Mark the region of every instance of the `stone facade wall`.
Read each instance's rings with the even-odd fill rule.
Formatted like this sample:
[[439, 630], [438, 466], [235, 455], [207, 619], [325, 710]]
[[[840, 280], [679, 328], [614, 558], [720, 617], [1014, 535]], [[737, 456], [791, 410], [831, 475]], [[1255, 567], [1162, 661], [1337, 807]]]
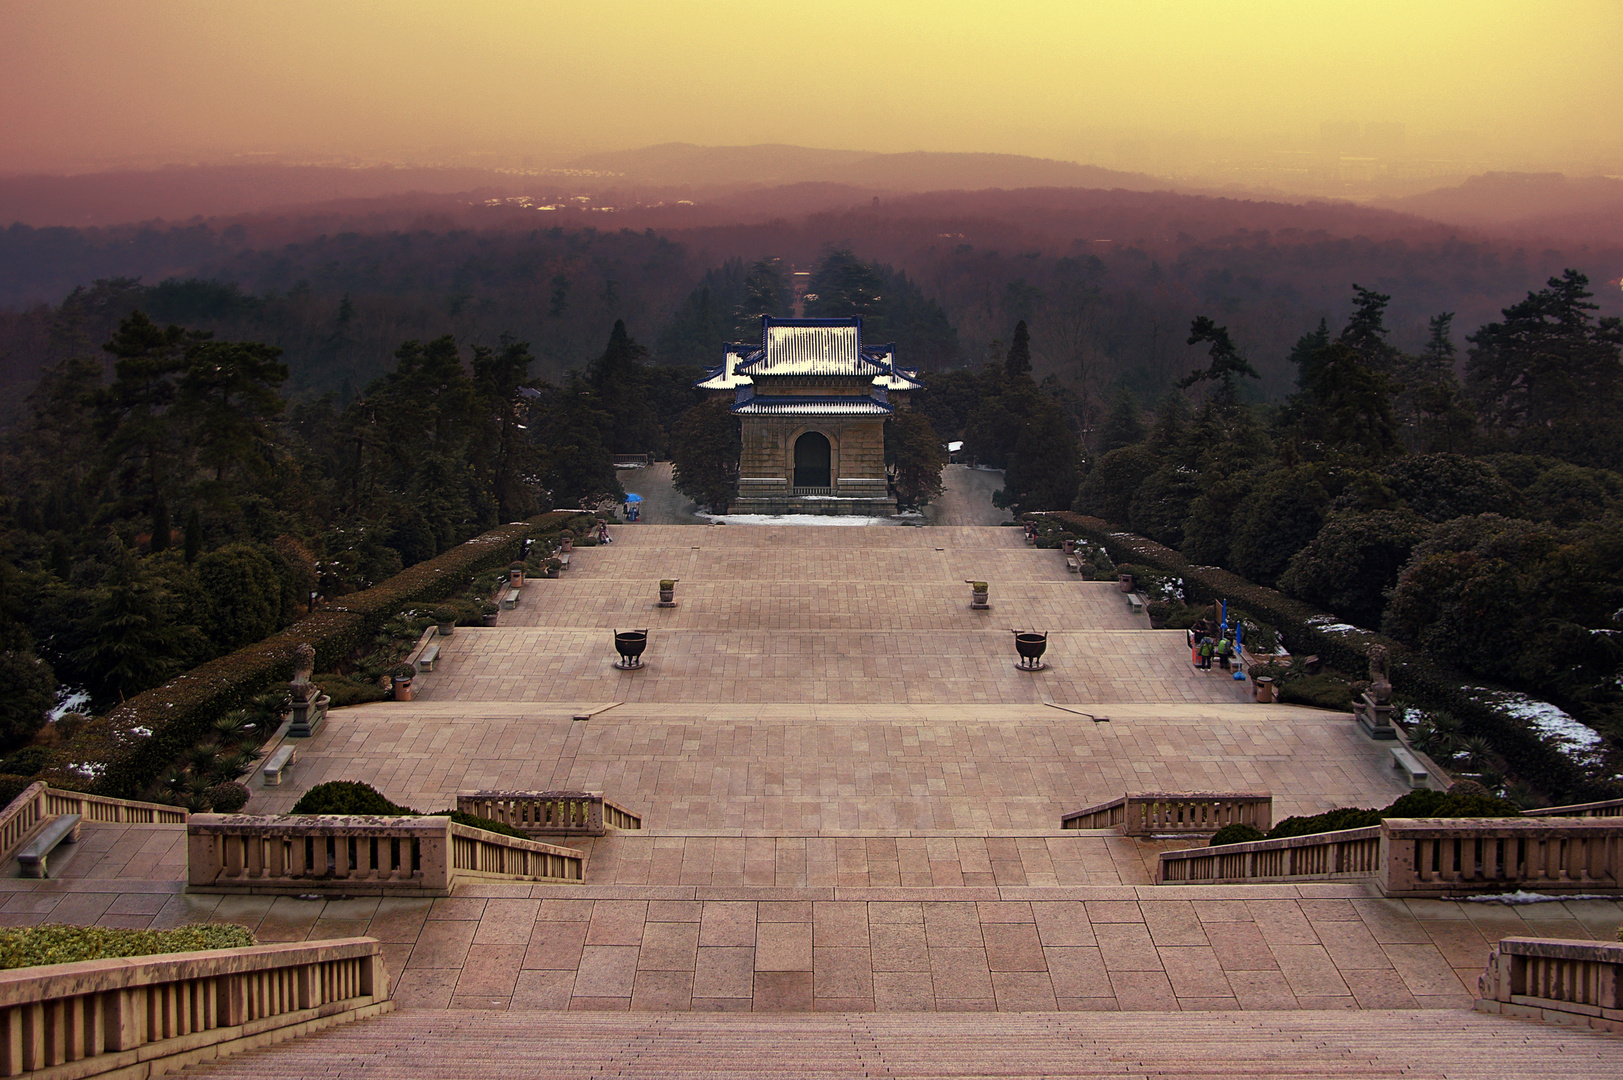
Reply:
[[[889, 505], [885, 475], [883, 417], [857, 417], [744, 416], [743, 421], [741, 466], [737, 511], [749, 513], [873, 513]], [[816, 431], [828, 437], [831, 449], [831, 478], [834, 484], [834, 497], [796, 497], [793, 492], [795, 442], [803, 433]]]

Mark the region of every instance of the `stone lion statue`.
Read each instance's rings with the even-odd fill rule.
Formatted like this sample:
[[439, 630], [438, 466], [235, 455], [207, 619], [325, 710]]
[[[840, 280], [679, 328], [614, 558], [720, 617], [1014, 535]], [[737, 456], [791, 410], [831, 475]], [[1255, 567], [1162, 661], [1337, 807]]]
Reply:
[[1390, 658], [1388, 648], [1379, 644], [1368, 646], [1367, 653], [1369, 664], [1369, 677], [1371, 685], [1368, 692], [1375, 703], [1383, 705], [1389, 703], [1392, 692], [1392, 685], [1390, 679]]

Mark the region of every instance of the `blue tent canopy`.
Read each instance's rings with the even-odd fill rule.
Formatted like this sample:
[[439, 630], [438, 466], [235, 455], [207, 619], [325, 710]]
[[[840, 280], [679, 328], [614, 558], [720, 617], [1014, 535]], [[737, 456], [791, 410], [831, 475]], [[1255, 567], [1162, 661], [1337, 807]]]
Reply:
[[626, 497], [626, 502], [631, 503], [639, 503], [643, 501], [641, 495], [633, 493], [628, 493]]

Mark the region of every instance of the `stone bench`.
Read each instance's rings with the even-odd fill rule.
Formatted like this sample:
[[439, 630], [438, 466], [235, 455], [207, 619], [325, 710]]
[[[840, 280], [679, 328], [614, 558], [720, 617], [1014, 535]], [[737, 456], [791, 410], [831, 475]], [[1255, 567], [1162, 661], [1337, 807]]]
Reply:
[[504, 594], [500, 603], [500, 607], [505, 610], [510, 610], [516, 608], [519, 602], [520, 592], [518, 588], [511, 588]]
[[1127, 593], [1125, 596], [1127, 606], [1133, 614], [1141, 614], [1145, 611], [1146, 601], [1142, 595], [1137, 593]]
[[560, 553], [554, 557], [559, 561], [561, 570], [566, 570], [570, 567], [571, 556], [567, 553]]
[[425, 673], [434, 671], [441, 647], [437, 644], [429, 644], [419, 655], [416, 662], [416, 667], [419, 673]]
[[1081, 570], [1081, 562], [1075, 555], [1068, 555], [1066, 558], [1067, 571], [1078, 574]]
[[45, 826], [41, 832], [18, 852], [17, 859], [22, 877], [33, 878], [49, 878], [48, 857], [60, 843], [77, 843], [81, 818], [80, 814], [64, 814], [56, 817]]
[[262, 776], [265, 786], [278, 786], [282, 783], [285, 773], [296, 761], [296, 748], [294, 744], [286, 743], [273, 752], [262, 768]]
[[1412, 788], [1425, 788], [1429, 780], [1429, 772], [1406, 747], [1399, 745], [1390, 748], [1394, 768], [1405, 770]]

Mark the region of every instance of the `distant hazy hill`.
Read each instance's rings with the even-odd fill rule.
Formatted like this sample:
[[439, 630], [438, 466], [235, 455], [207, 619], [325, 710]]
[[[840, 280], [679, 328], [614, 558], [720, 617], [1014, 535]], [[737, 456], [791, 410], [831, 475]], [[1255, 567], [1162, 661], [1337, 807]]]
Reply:
[[1065, 161], [1001, 154], [973, 153], [873, 153], [776, 145], [713, 147], [674, 143], [633, 150], [599, 153], [578, 159], [572, 164], [581, 169], [618, 173], [628, 182], [656, 185], [687, 185], [708, 187], [769, 186], [822, 182], [899, 191], [1044, 187], [1116, 188], [1140, 191], [1169, 189], [1172, 184], [1149, 175], [1117, 171]]
[[530, 178], [469, 168], [346, 167], [337, 165], [266, 165], [174, 166], [151, 170], [124, 170], [68, 176], [38, 175], [0, 177], [0, 227], [16, 222], [37, 226], [56, 225], [103, 226], [163, 218], [168, 221], [265, 211], [344, 199], [373, 198], [411, 193], [448, 193], [481, 190], [509, 191]]
[[1623, 238], [1623, 180], [1606, 177], [1571, 178], [1558, 173], [1517, 173], [1495, 172], [1472, 177], [1459, 185], [1398, 199], [1380, 200], [1375, 205], [1452, 224], [1586, 240]]

